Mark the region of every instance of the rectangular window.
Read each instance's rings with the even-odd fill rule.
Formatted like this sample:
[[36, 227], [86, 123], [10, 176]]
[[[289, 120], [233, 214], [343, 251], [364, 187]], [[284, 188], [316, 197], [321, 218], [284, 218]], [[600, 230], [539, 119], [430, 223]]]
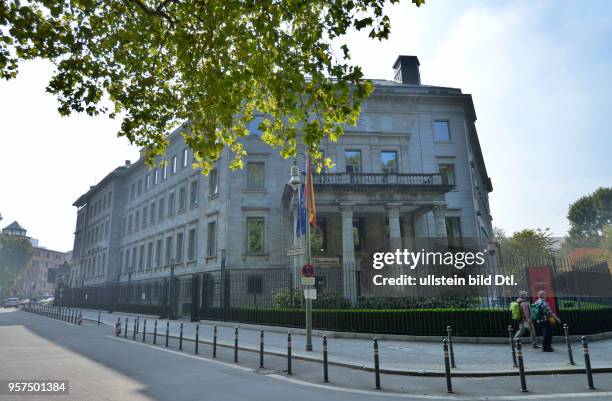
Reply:
[[164, 164], [162, 168], [162, 178], [163, 180], [167, 179], [167, 174], [168, 168], [167, 164]]
[[454, 165], [448, 164], [450, 165], [441, 165], [443, 164], [439, 165], [439, 172], [441, 176], [443, 185], [449, 185], [453, 187], [455, 186], [455, 176]]
[[142, 216], [141, 227], [144, 229], [146, 227], [147, 217], [147, 208], [145, 205], [142, 210]]
[[195, 260], [196, 246], [196, 230], [191, 228], [188, 232], [188, 244], [187, 259], [190, 261]]
[[[130, 214], [128, 217], [128, 234], [132, 233], [133, 227], [133, 215]], [[97, 235], [96, 236], [97, 238]]]
[[184, 233], [177, 233], [176, 249], [176, 253], [175, 258], [176, 256], [176, 262], [182, 262], [183, 256], [184, 237]]
[[179, 211], [183, 211], [185, 209], [186, 199], [186, 187], [184, 184], [179, 190], [178, 209]]
[[125, 255], [125, 263], [124, 261], [126, 272], [131, 272], [131, 270], [129, 266], [130, 256], [130, 249], [127, 249]]
[[155, 211], [156, 203], [155, 201], [150, 204], [149, 215], [149, 224], [152, 225], [154, 224], [155, 218]]
[[264, 252], [264, 247], [265, 225], [263, 217], [248, 217], [247, 220], [247, 252]]
[[139, 246], [139, 261], [138, 270], [141, 271], [144, 269], [145, 263], [145, 246], [144, 244]]
[[150, 188], [151, 180], [150, 174], [146, 174], [145, 177], [145, 190], [148, 190]]
[[155, 257], [155, 266], [157, 267], [161, 266], [162, 260], [162, 239], [158, 239], [156, 242]]
[[263, 285], [263, 280], [261, 276], [248, 276], [247, 279], [247, 290], [248, 294], [260, 294], [262, 293]]
[[136, 211], [135, 218], [135, 232], [138, 232], [140, 223], [140, 211]]
[[214, 222], [209, 222], [207, 228], [207, 256], [216, 256], [216, 222], [212, 221]]
[[171, 164], [171, 168], [172, 174], [176, 174], [177, 170], [177, 157], [175, 154], [172, 158]]
[[199, 181], [195, 180], [191, 182], [190, 195], [190, 202], [191, 206], [197, 205], [198, 201], [198, 182]]
[[209, 195], [213, 195], [218, 194], [218, 171], [217, 167], [214, 167], [209, 173]]
[[188, 152], [187, 148], [183, 148], [182, 153], [182, 167], [186, 167], [188, 162]]
[[126, 273], [126, 266], [124, 260], [124, 252], [122, 251], [120, 251], [119, 258], [120, 267], [121, 269], [121, 273], [124, 274]]
[[137, 188], [137, 192], [138, 196], [140, 196], [142, 192], [142, 179], [139, 179], [138, 181]]
[[450, 141], [450, 137], [449, 122], [446, 120], [435, 120], [434, 123], [434, 141], [442, 142], [446, 142]]
[[130, 200], [134, 200], [135, 196], [135, 183], [133, 183], [131, 184], [130, 195]]
[[346, 150], [345, 153], [345, 167], [347, 173], [361, 173], [362, 171], [361, 150]]
[[381, 158], [382, 172], [386, 174], [395, 174], [398, 172], [397, 163], [397, 151], [381, 151]]
[[166, 265], [170, 265], [172, 261], [172, 247], [173, 237], [169, 235], [166, 239], [165, 255], [165, 259]]
[[156, 168], [154, 171], [154, 185], [157, 185], [159, 181], [159, 170]]
[[247, 189], [263, 189], [265, 184], [265, 166], [263, 162], [247, 162]]
[[175, 193], [173, 192], [169, 194], [168, 201], [168, 217], [170, 217], [174, 215], [175, 211]]
[[165, 202], [165, 198], [161, 198], [160, 200], [159, 198], [158, 211], [158, 219], [161, 220], [163, 219], [164, 215]]
[[137, 256], [137, 248], [135, 247], [133, 247], [132, 252], [131, 269], [131, 271], [135, 271], [136, 270]]
[[151, 269], [152, 267], [153, 249], [153, 243], [151, 242], [150, 241], [147, 245], [147, 260], [146, 265], [147, 269]]

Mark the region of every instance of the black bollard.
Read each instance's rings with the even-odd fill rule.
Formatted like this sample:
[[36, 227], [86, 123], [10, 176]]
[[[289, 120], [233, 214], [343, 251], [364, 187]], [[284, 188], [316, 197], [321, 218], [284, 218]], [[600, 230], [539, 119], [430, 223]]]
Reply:
[[132, 339], [134, 340], [136, 339], [137, 327], [137, 319], [134, 319], [133, 328], [133, 334]]
[[374, 362], [375, 378], [375, 383], [376, 389], [381, 389], [380, 380], [379, 358], [379, 355], [378, 342], [377, 338], [374, 338], [373, 341]]
[[215, 358], [216, 358], [217, 340], [217, 326], [214, 326], [213, 333], [213, 342], [212, 357]]
[[581, 339], [585, 365], [585, 368], [587, 376], [588, 388], [591, 389], [595, 389], [593, 379], [589, 353], [588, 342], [587, 338], [584, 336], [582, 336]]
[[146, 338], [146, 319], [144, 319], [143, 324], [142, 338], [142, 342], [145, 342]]
[[328, 353], [327, 336], [323, 336], [323, 376], [324, 382], [329, 382], [328, 377]]
[[234, 350], [234, 362], [237, 363], [238, 361], [238, 327], [236, 327], [235, 329], [235, 333]]
[[518, 367], [516, 353], [515, 346], [515, 342], [513, 338], [513, 330], [511, 325], [508, 325], [507, 331], [508, 329], [509, 340], [511, 347], [512, 356], [513, 362], [513, 367]]
[[101, 312], [99, 310], [98, 315], [97, 324], [100, 325]]
[[153, 344], [156, 345], [157, 335], [157, 328], [158, 324], [157, 320], [155, 320], [154, 325], [154, 329], [153, 336], [154, 334], [153, 340]]
[[288, 333], [287, 342], [287, 372], [290, 376], [292, 373], [292, 348], [291, 333]]
[[523, 392], [527, 392], [526, 380], [525, 375], [524, 364], [522, 350], [522, 345], [520, 339], [516, 340], [516, 353], [518, 361], [519, 368], [519, 372], [521, 387], [521, 391]]
[[264, 368], [264, 331], [262, 330], [260, 330], [260, 338], [259, 357], [259, 366], [260, 368]]
[[197, 354], [199, 353], [199, 324], [196, 325], [195, 334], [195, 348], [194, 353]]
[[166, 348], [168, 347], [169, 335], [169, 321], [167, 321], [166, 328], [165, 342], [165, 346]]
[[569, 360], [570, 365], [575, 365], [574, 359], [573, 358], [573, 354], [569, 337], [569, 326], [566, 324], [564, 324], [563, 327], [565, 340], [567, 348]]
[[447, 393], [453, 393], [451, 377], [451, 373], [450, 369], [451, 369], [449, 358], [449, 349], [448, 340], [444, 338], [443, 343], [443, 353], [445, 368], [445, 375], [446, 379]]
[[139, 316], [137, 316], [136, 320], [136, 324], [135, 331], [137, 335], [139, 333], [140, 323]]
[[449, 326], [447, 326], [447, 336], [449, 348], [450, 360], [450, 364], [451, 368], [456, 368], [455, 362], [453, 345], [452, 334], [452, 328], [449, 324]]
[[127, 338], [128, 326], [128, 322], [129, 318], [127, 316], [125, 319], [125, 325], [124, 338]]
[[180, 323], [180, 328], [179, 345], [179, 350], [182, 350], [183, 340], [183, 323]]

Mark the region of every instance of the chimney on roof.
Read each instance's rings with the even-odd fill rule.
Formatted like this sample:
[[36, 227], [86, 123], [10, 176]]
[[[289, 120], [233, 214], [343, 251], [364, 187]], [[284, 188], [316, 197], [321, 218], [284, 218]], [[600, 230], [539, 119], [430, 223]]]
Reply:
[[400, 55], [396, 60], [393, 66], [394, 72], [394, 80], [399, 83], [406, 84], [417, 85], [421, 85], [420, 75], [419, 68], [420, 63], [419, 62], [418, 57], [414, 56]]
[[125, 160], [125, 166], [130, 166], [131, 165], [131, 161], [129, 160]]

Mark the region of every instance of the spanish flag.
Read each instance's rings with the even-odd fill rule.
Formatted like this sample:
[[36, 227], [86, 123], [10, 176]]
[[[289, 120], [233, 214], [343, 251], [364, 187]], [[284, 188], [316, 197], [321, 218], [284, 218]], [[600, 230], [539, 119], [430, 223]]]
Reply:
[[311, 164], [309, 158], [307, 158], [307, 177], [306, 198], [307, 206], [309, 217], [309, 221], [311, 225], [316, 227], [317, 225], [316, 208], [314, 194], [314, 189]]

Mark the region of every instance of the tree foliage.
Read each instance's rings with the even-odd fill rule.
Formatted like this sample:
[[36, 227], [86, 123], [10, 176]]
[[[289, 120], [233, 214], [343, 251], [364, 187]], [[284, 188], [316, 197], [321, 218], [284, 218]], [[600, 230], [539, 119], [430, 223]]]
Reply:
[[[17, 76], [18, 61], [39, 58], [51, 60], [57, 68], [46, 90], [57, 97], [62, 116], [81, 111], [93, 116], [102, 113], [123, 118], [119, 135], [144, 148], [148, 163], [162, 158], [168, 143], [167, 133], [173, 128], [182, 126], [187, 145], [194, 151], [197, 166], [207, 172], [226, 146], [234, 153], [232, 168], [241, 167], [245, 151], [242, 139], [249, 134], [247, 127], [256, 111], [265, 116], [259, 127], [264, 143], [279, 149], [283, 157], [295, 156], [297, 143], [300, 139], [318, 162], [322, 158], [317, 146], [324, 137], [334, 141], [342, 134], [344, 124], [356, 124], [362, 102], [373, 90], [371, 83], [364, 79], [360, 67], [350, 65], [350, 50], [345, 41], [350, 30], [367, 30], [372, 39], [385, 40], [390, 33], [390, 21], [384, 10], [385, 4], [400, 0], [276, 0], [107, 0], [0, 0], [0, 75], [8, 80]], [[419, 7], [425, 0], [412, 0]]]
[[570, 206], [567, 217], [570, 223], [569, 237], [567, 241], [567, 246], [574, 248], [583, 247], [599, 247], [605, 239], [605, 226], [612, 226], [612, 187], [609, 188], [601, 187], [589, 195], [580, 198]]
[[516, 232], [512, 236], [507, 237], [503, 230], [499, 228], [494, 229], [495, 238], [500, 245], [501, 252], [504, 257], [514, 257], [532, 259], [553, 257], [555, 254], [555, 246], [556, 242], [548, 228], [544, 229], [526, 229]]
[[0, 294], [10, 294], [16, 290], [15, 286], [18, 281], [27, 271], [31, 265], [32, 251], [32, 247], [30, 241], [26, 238], [4, 234], [0, 234]]

